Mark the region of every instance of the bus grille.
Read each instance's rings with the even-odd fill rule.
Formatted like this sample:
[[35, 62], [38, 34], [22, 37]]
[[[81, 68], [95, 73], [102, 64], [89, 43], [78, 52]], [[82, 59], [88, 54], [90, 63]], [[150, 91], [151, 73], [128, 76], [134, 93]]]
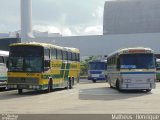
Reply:
[[38, 78], [18, 78], [14, 77], [16, 78], [12, 77], [11, 79], [9, 76], [8, 80], [8, 84], [13, 84], [11, 83], [16, 84], [38, 84], [39, 83]]

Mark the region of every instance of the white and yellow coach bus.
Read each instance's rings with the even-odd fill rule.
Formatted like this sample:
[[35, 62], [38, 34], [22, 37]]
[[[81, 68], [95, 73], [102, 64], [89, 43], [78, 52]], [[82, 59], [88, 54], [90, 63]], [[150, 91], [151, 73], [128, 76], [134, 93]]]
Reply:
[[50, 44], [33, 42], [29, 42], [31, 43], [19, 43], [11, 44], [10, 47], [9, 59], [7, 64], [8, 68], [8, 80], [7, 84], [8, 88], [11, 88], [18, 89], [18, 93], [21, 94], [23, 89], [45, 90], [49, 92], [53, 89], [58, 88], [72, 88], [73, 84], [79, 81], [80, 65], [80, 53], [79, 49], [76, 48], [62, 47]]
[[152, 91], [150, 90], [154, 88], [155, 88], [156, 76], [156, 75], [155, 56], [153, 50], [149, 48], [137, 47], [135, 48], [127, 48], [119, 50], [109, 55], [107, 61], [107, 65], [108, 79], [110, 86], [110, 87], [114, 87], [118, 89], [119, 90], [146, 90], [146, 92]]

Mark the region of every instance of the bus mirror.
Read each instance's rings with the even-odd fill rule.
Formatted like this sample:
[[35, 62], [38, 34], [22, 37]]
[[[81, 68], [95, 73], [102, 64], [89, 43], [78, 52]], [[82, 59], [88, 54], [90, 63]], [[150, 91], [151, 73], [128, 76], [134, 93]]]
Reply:
[[50, 67], [50, 61], [49, 60], [45, 60], [45, 64], [44, 62], [45, 66], [46, 67]]

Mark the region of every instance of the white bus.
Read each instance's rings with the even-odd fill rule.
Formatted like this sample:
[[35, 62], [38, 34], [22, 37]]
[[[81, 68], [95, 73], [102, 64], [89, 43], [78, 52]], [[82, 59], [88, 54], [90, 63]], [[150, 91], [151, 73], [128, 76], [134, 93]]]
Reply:
[[6, 86], [7, 77], [7, 73], [6, 62], [9, 55], [9, 52], [8, 51], [4, 51], [0, 50], [0, 88], [5, 88]]
[[155, 56], [153, 50], [149, 48], [137, 47], [135, 48], [127, 48], [119, 50], [109, 55], [107, 59], [107, 65], [108, 81], [110, 85], [110, 87], [114, 87], [118, 89], [119, 90], [146, 90], [146, 92], [152, 91], [150, 90], [154, 88], [155, 88], [156, 76], [156, 75]]

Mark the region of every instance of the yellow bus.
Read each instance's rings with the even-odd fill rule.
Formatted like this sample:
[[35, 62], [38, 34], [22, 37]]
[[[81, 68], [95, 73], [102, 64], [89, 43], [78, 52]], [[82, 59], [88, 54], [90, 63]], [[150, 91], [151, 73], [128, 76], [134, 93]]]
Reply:
[[80, 65], [80, 53], [79, 49], [75, 48], [63, 47], [55, 45], [44, 43], [32, 42], [28, 42], [30, 43], [15, 43], [10, 45], [9, 57], [7, 65], [8, 67], [8, 76], [7, 87], [10, 88], [18, 89], [18, 93], [21, 94], [23, 91], [23, 89], [44, 90], [48, 91], [49, 93], [52, 89], [59, 88], [72, 88], [72, 87], [75, 83], [79, 81]]

